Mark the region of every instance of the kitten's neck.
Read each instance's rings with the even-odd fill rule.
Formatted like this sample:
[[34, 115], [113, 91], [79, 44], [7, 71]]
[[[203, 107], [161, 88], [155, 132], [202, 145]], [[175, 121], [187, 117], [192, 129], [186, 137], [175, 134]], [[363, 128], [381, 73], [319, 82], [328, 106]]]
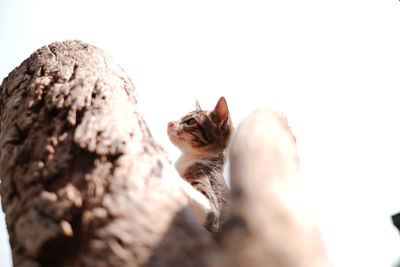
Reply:
[[209, 162], [214, 161], [217, 159], [221, 159], [224, 164], [225, 160], [225, 152], [223, 152], [216, 154], [205, 154], [185, 153], [183, 152], [179, 158], [175, 163], [175, 166], [180, 176], [183, 177], [187, 169], [191, 166], [196, 163], [202, 163], [207, 166]]

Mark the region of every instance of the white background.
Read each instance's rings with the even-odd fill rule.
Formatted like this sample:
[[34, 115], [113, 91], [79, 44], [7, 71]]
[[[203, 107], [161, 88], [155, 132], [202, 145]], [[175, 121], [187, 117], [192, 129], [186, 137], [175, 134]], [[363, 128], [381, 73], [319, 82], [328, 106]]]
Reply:
[[[177, 118], [194, 109], [194, 102], [197, 98], [205, 109], [212, 109], [221, 95], [226, 97], [235, 125], [257, 107], [271, 106], [284, 112], [288, 118], [298, 142], [304, 185], [325, 239], [332, 261], [338, 266], [392, 266], [400, 257], [400, 236], [391, 223], [390, 215], [400, 211], [400, 129], [399, 125], [400, 105], [400, 2], [396, 0], [360, 0], [212, 1], [83, 1], [79, 0], [57, 1], [31, 1], [0, 0], [0, 79], [6, 77], [10, 71], [41, 46], [66, 39], [78, 39], [97, 46], [113, 57], [130, 75], [139, 93], [141, 107], [153, 135], [170, 153], [173, 160], [179, 155], [166, 136], [166, 123]], [[11, 266], [10, 254], [3, 214], [0, 215], [0, 266]]]

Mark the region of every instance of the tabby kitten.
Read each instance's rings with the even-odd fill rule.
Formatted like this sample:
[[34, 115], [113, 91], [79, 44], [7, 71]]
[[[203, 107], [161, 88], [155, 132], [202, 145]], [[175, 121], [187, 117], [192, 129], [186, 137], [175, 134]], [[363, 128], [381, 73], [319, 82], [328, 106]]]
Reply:
[[226, 156], [226, 150], [229, 144], [233, 130], [228, 108], [225, 98], [221, 97], [218, 102], [213, 111], [203, 111], [198, 103], [196, 103], [196, 111], [191, 112], [185, 116], [179, 121], [168, 123], [168, 135], [171, 142], [181, 150], [182, 154], [175, 164], [177, 170], [181, 177], [197, 190], [191, 190], [187, 186], [183, 186], [184, 190], [188, 195], [191, 203], [191, 206], [197, 216], [207, 229], [214, 235], [219, 232], [227, 216], [230, 196], [230, 192], [223, 178], [223, 168]]

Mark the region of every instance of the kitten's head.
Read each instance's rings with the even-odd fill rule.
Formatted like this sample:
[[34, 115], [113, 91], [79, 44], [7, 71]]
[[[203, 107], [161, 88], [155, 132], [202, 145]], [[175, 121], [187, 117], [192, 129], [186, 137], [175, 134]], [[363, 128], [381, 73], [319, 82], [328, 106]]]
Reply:
[[230, 117], [228, 107], [225, 98], [221, 97], [218, 102], [213, 111], [202, 111], [198, 103], [196, 105], [196, 111], [191, 112], [177, 121], [168, 123], [168, 135], [171, 142], [179, 148], [183, 152], [198, 154], [218, 154], [224, 151], [228, 146], [233, 129], [232, 123]]

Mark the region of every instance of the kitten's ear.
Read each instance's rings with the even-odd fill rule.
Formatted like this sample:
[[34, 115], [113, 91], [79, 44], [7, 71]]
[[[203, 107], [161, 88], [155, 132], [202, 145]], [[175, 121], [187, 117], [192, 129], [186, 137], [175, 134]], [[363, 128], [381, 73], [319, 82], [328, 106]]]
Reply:
[[226, 121], [229, 117], [229, 110], [227, 104], [227, 103], [224, 97], [221, 97], [218, 102], [213, 111], [211, 112], [214, 114], [215, 118], [218, 122]]
[[200, 105], [197, 99], [196, 102], [196, 111], [201, 111], [202, 110]]

